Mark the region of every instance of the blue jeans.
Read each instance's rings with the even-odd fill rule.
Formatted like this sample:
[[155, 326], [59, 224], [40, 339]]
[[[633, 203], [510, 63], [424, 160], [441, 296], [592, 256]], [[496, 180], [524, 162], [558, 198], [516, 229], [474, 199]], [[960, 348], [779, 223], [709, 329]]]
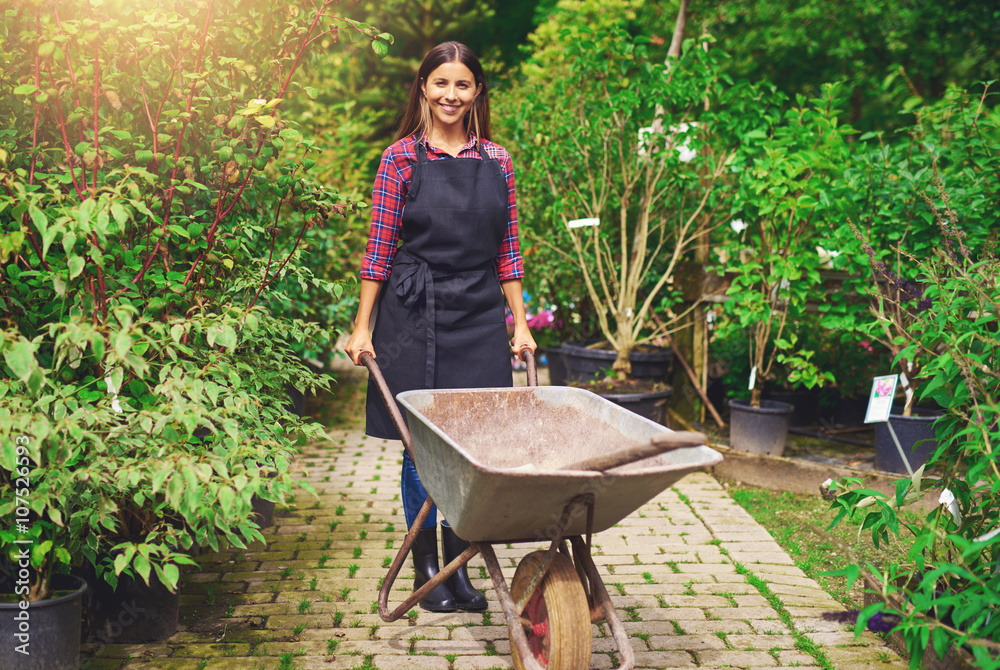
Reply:
[[[408, 529], [412, 525], [428, 495], [418, 476], [413, 463], [408, 453], [404, 448], [401, 476], [401, 496]], [[424, 529], [434, 527], [437, 522], [436, 506], [431, 508], [429, 515], [423, 526]]]

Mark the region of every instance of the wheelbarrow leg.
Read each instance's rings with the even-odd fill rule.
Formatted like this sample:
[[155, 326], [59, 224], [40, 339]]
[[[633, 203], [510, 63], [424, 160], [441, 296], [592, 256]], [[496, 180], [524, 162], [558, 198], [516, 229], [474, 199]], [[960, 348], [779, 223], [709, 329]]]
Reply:
[[480, 544], [479, 549], [491, 578], [507, 624], [510, 638], [512, 644], [527, 670], [545, 670], [534, 657], [529, 647], [528, 640], [521, 622], [521, 618], [510, 593], [495, 554], [491, 545], [484, 542]]
[[408, 531], [398, 552], [390, 566], [378, 596], [378, 614], [383, 621], [394, 622], [403, 616], [436, 587], [443, 583], [478, 553], [477, 545], [473, 544], [450, 562], [430, 580], [413, 593], [393, 611], [389, 612], [388, 597], [397, 576], [416, 538], [427, 518], [434, 504], [432, 499], [428, 497]]
[[594, 601], [594, 608], [600, 608], [609, 626], [614, 641], [621, 655], [622, 662], [617, 670], [633, 670], [635, 663], [634, 653], [623, 626], [590, 553], [589, 547], [580, 536], [572, 536], [571, 540], [576, 561], [581, 564], [588, 577]]

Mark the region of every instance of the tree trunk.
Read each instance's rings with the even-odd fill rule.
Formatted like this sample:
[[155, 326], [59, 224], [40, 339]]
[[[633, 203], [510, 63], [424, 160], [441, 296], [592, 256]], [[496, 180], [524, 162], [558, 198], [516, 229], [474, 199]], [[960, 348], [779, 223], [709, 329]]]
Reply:
[[677, 58], [681, 55], [681, 48], [684, 37], [688, 7], [690, 0], [681, 0], [680, 6], [675, 24], [674, 31], [667, 56]]

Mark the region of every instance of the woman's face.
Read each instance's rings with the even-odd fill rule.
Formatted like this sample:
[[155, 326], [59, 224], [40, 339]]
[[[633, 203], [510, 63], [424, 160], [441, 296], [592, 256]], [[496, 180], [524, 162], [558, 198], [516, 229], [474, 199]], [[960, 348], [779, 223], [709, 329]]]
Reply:
[[459, 61], [442, 64], [431, 72], [422, 84], [422, 90], [428, 102], [434, 125], [441, 129], [461, 124], [465, 114], [469, 112], [480, 89], [476, 84], [472, 71]]

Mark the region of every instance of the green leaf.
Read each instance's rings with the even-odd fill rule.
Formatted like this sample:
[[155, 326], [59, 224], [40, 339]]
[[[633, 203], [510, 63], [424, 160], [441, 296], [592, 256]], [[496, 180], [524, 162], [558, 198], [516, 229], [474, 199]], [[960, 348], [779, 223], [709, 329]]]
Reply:
[[4, 358], [7, 364], [18, 379], [22, 381], [26, 381], [31, 372], [37, 365], [34, 356], [34, 346], [30, 342], [22, 340], [16, 343], [8, 349], [4, 351]]
[[114, 560], [114, 570], [116, 575], [121, 575], [122, 571], [127, 567], [128, 562], [128, 558], [125, 553], [119, 553]]
[[179, 577], [179, 568], [171, 563], [163, 566], [162, 571], [163, 582], [165, 586], [172, 591], [176, 590]]
[[131, 350], [132, 344], [132, 339], [127, 331], [119, 331], [115, 339], [115, 350], [118, 357], [124, 359]]
[[237, 339], [237, 335], [234, 329], [231, 325], [226, 325], [221, 328], [216, 337], [216, 342], [221, 345], [231, 350], [236, 348], [238, 342]]
[[33, 84], [24, 84], [19, 86], [15, 87], [13, 91], [14, 95], [29, 95], [34, 93], [40, 89]]
[[231, 488], [227, 486], [222, 486], [219, 490], [219, 501], [222, 511], [227, 515], [232, 513], [235, 497]]
[[71, 256], [68, 261], [69, 277], [72, 280], [81, 274], [85, 265], [85, 259], [80, 256]]
[[138, 554], [134, 557], [133, 564], [135, 569], [147, 584], [149, 584], [149, 578], [151, 567], [148, 558]]
[[117, 202], [113, 202], [110, 207], [112, 217], [114, 218], [116, 222], [123, 226], [127, 223], [129, 217], [125, 208]]
[[371, 47], [373, 51], [380, 59], [385, 57], [388, 53], [388, 46], [386, 43], [379, 40], [375, 40], [371, 42]]

